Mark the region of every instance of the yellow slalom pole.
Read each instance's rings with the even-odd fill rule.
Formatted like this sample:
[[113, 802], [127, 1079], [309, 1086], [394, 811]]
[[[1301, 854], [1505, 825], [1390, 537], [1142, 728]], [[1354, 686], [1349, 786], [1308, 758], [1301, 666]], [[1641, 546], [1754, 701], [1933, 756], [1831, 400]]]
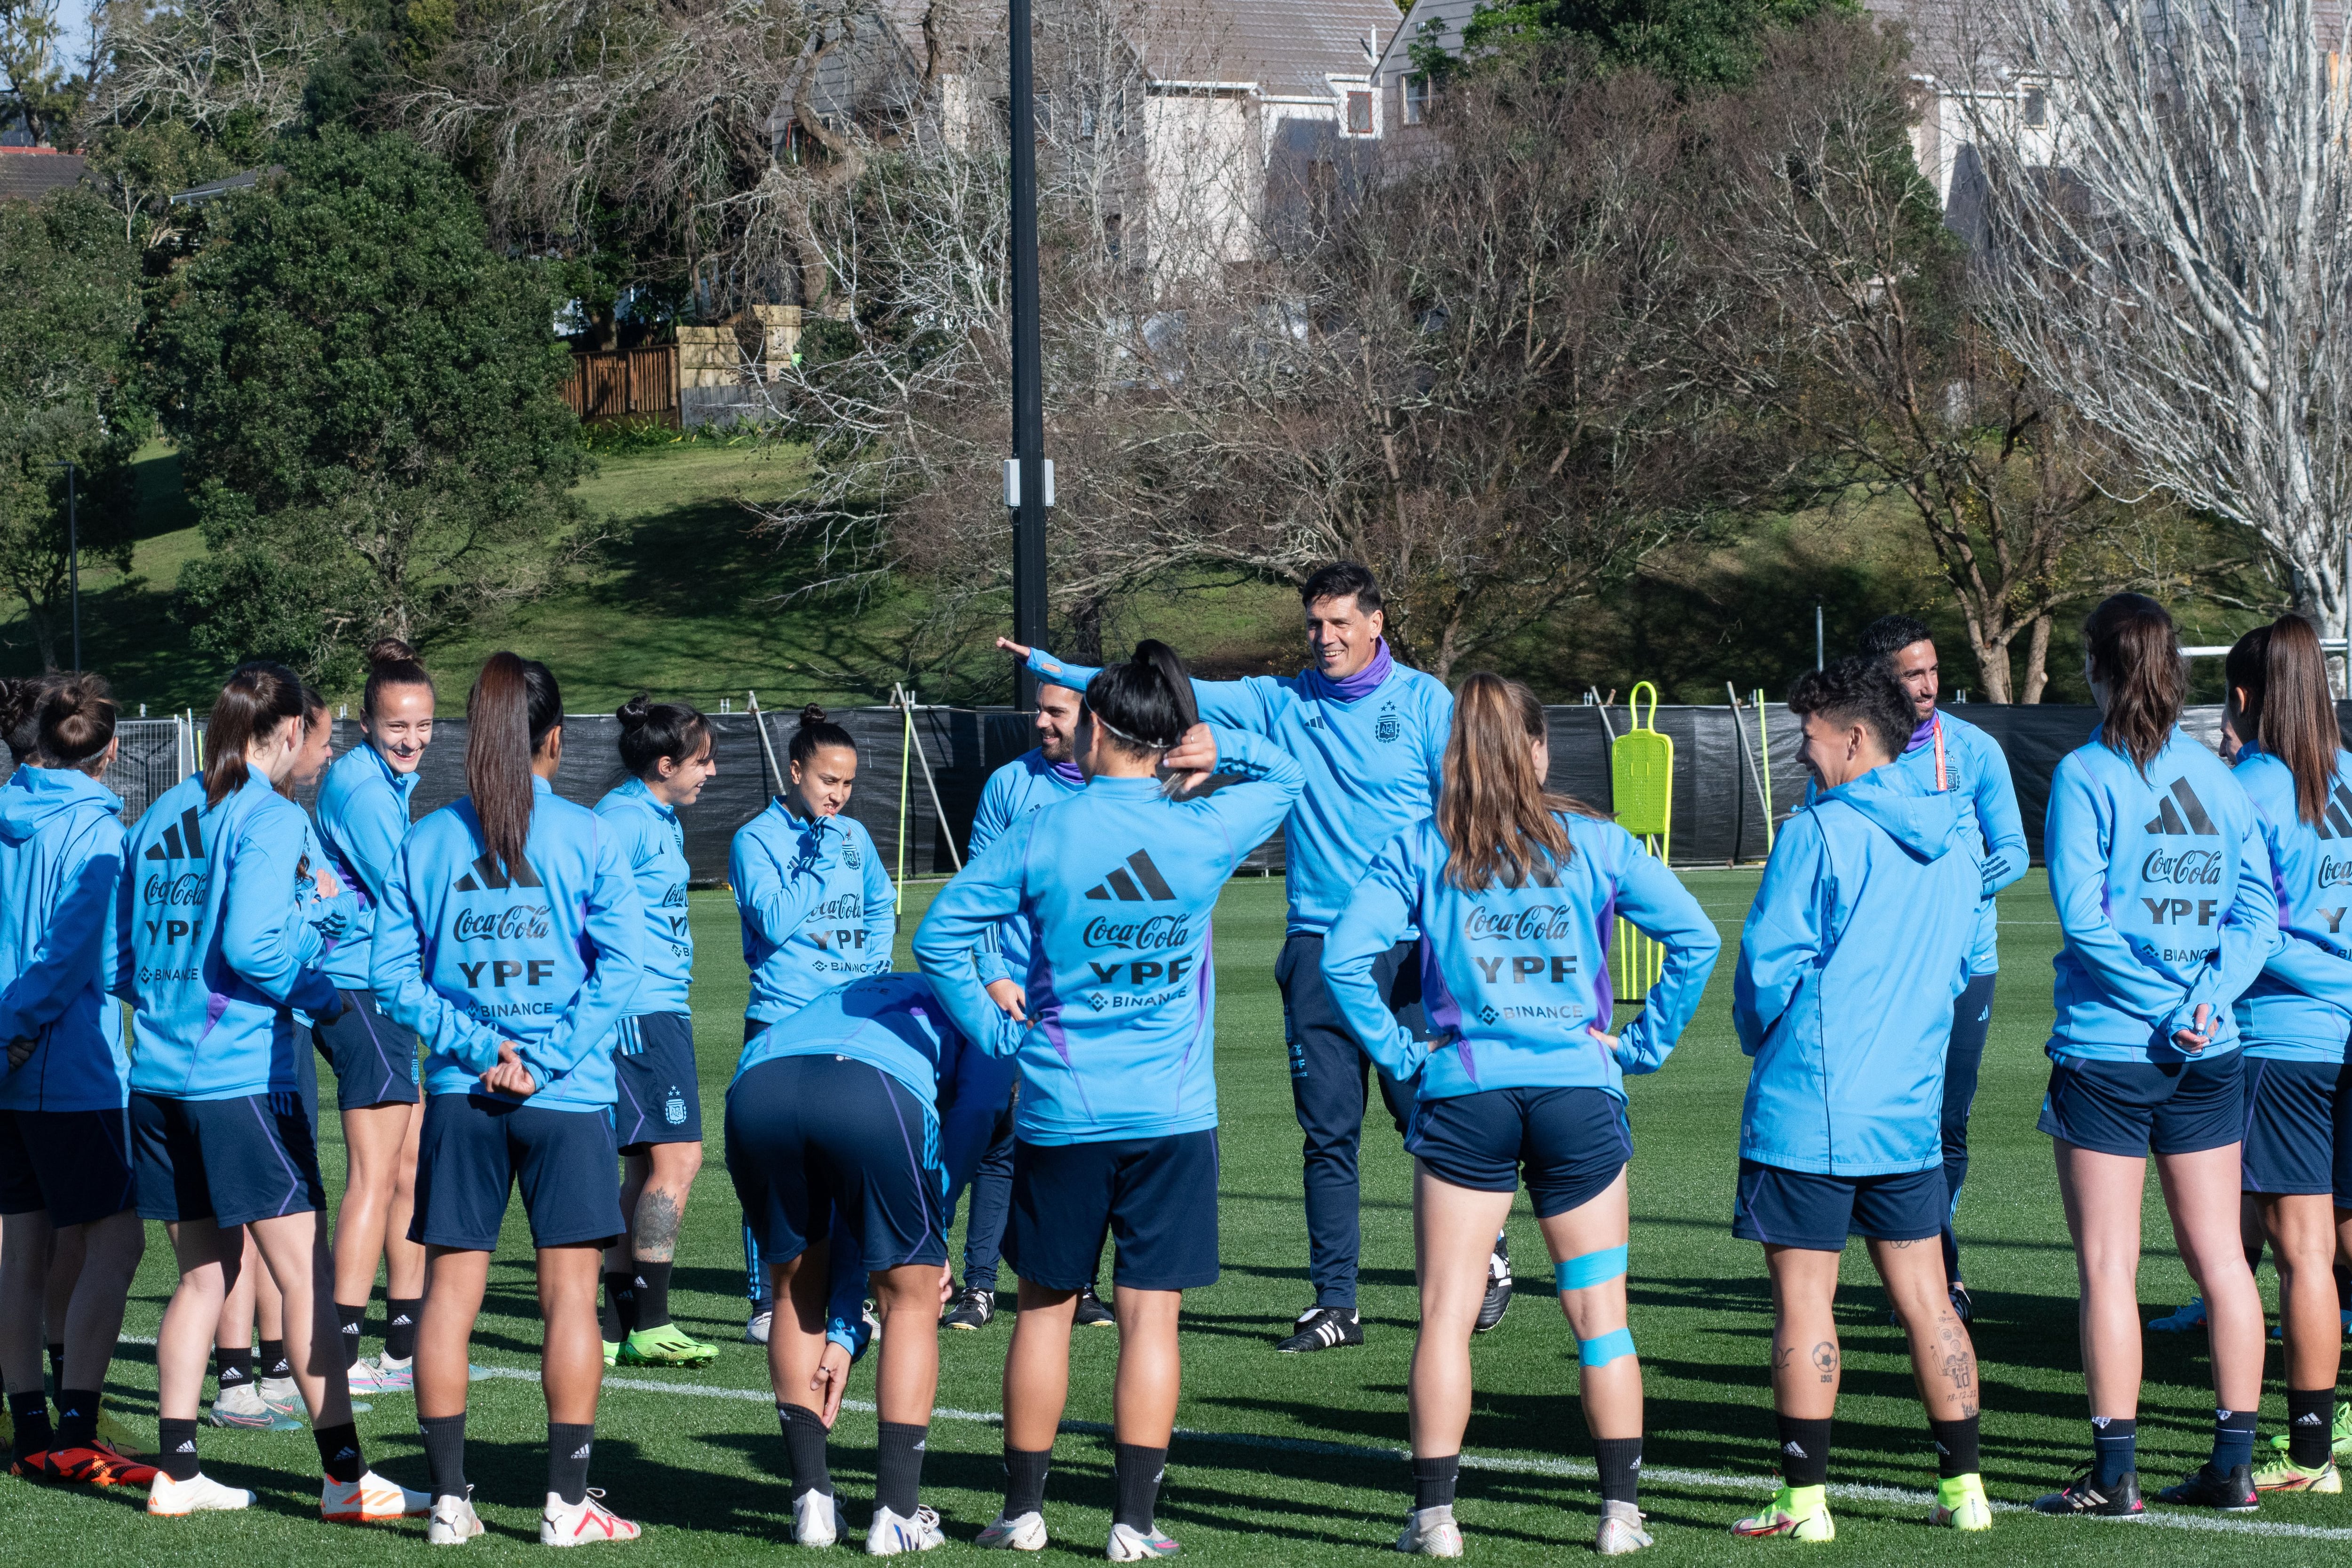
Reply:
[[911, 708], [906, 705], [898, 689], [894, 685], [894, 700], [901, 708], [904, 722], [902, 733], [901, 785], [898, 822], [898, 868], [897, 886], [894, 891], [894, 914], [903, 914], [903, 890], [906, 875], [906, 850], [909, 783], [908, 773], [913, 738]]
[[1757, 689], [1754, 694], [1759, 721], [1759, 753], [1762, 779], [1769, 856], [1773, 847], [1774, 837], [1769, 742], [1769, 728], [1765, 707], [1765, 695], [1762, 689]]

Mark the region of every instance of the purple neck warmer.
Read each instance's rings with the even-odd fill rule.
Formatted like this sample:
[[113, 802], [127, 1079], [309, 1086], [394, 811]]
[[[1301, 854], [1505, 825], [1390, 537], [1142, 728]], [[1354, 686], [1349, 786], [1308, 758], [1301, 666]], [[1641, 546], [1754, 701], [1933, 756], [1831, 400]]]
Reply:
[[1083, 772], [1074, 761], [1065, 761], [1048, 763], [1050, 770], [1064, 782], [1073, 785], [1083, 785], [1086, 781]]
[[1937, 715], [1931, 714], [1928, 718], [1921, 721], [1916, 728], [1906, 746], [1906, 754], [1928, 743], [1932, 738], [1937, 721]]
[[1393, 664], [1385, 638], [1381, 638], [1377, 644], [1374, 657], [1366, 667], [1351, 676], [1335, 681], [1311, 668], [1302, 672], [1302, 684], [1318, 699], [1352, 702], [1373, 691], [1390, 676]]

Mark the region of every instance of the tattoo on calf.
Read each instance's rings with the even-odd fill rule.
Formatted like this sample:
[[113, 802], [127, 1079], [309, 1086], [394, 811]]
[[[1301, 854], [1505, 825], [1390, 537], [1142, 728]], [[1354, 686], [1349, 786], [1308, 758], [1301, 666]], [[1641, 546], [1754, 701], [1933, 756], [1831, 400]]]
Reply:
[[1820, 1373], [1820, 1382], [1825, 1384], [1834, 1382], [1839, 1369], [1839, 1352], [1834, 1342], [1823, 1341], [1817, 1343], [1812, 1349], [1811, 1360]]
[[658, 1263], [672, 1261], [682, 1218], [682, 1204], [677, 1195], [662, 1189], [647, 1188], [639, 1198], [632, 1243], [633, 1256], [639, 1261]]

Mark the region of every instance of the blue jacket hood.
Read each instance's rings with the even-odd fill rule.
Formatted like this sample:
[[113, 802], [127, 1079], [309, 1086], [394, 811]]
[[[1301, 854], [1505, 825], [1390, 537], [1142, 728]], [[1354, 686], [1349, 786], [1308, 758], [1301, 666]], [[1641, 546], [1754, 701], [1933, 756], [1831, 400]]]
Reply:
[[1917, 861], [1932, 862], [1961, 847], [1963, 842], [1957, 835], [1968, 814], [1967, 802], [1954, 792], [1935, 793], [1906, 771], [1891, 765], [1877, 767], [1835, 789], [1821, 793], [1817, 800], [1843, 802], [1896, 841]]
[[80, 812], [96, 812], [121, 816], [123, 801], [102, 784], [76, 769], [20, 766], [0, 791], [0, 844], [23, 846], [61, 816]]

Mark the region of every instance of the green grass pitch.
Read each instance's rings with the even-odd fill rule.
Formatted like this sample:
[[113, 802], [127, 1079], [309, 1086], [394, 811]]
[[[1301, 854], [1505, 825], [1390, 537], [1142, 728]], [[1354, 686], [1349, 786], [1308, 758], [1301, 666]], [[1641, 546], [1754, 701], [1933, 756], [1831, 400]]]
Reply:
[[[1900, 1342], [1859, 1246], [1848, 1250], [1840, 1313], [1847, 1367], [1832, 1463], [1839, 1538], [1830, 1546], [1733, 1542], [1725, 1530], [1769, 1487], [1769, 1300], [1759, 1248], [1728, 1236], [1737, 1117], [1747, 1073], [1729, 1026], [1730, 951], [1757, 879], [1754, 871], [1694, 871], [1687, 881], [1721, 925], [1727, 948], [1698, 1020], [1664, 1071], [1633, 1085], [1633, 1325], [1646, 1369], [1649, 1431], [1644, 1493], [1661, 1565], [1788, 1557], [1864, 1563], [2340, 1563], [2352, 1542], [2352, 1497], [2280, 1499], [2247, 1521], [2158, 1510], [2138, 1524], [2049, 1521], [2009, 1509], [1985, 1536], [1960, 1538], [1923, 1525], [1934, 1465]], [[1280, 881], [1234, 881], [1218, 910], [1223, 1280], [1186, 1301], [1184, 1401], [1160, 1516], [1191, 1558], [1262, 1568], [1371, 1563], [1390, 1549], [1406, 1499], [1404, 1383], [1414, 1322], [1408, 1163], [1376, 1105], [1364, 1143], [1364, 1348], [1290, 1359], [1270, 1350], [1276, 1330], [1308, 1301], [1297, 1155], [1272, 965], [1283, 927]], [[772, 1562], [790, 1552], [782, 1457], [759, 1351], [743, 1343], [738, 1211], [723, 1167], [719, 1107], [738, 1047], [744, 985], [732, 906], [724, 893], [694, 896], [702, 972], [696, 998], [710, 1153], [681, 1245], [676, 1306], [685, 1327], [726, 1347], [705, 1372], [613, 1373], [601, 1407], [593, 1479], [646, 1538], [601, 1553], [687, 1563]], [[2003, 974], [1974, 1123], [1975, 1161], [1961, 1217], [1984, 1385], [1986, 1479], [1996, 1500], [2013, 1505], [2065, 1479], [2087, 1446], [2074, 1330], [2074, 1281], [2045, 1139], [2032, 1130], [2042, 1085], [2055, 921], [2038, 873], [2004, 894]], [[1597, 1504], [1575, 1387], [1574, 1342], [1544, 1285], [1543, 1246], [1522, 1197], [1511, 1227], [1522, 1290], [1502, 1328], [1475, 1342], [1478, 1392], [1458, 1509], [1474, 1562], [1526, 1563], [1589, 1550]], [[261, 1494], [249, 1513], [151, 1521], [131, 1496], [51, 1490], [0, 1479], [0, 1561], [16, 1563], [354, 1563], [416, 1559], [422, 1523], [362, 1531], [317, 1521], [316, 1459], [309, 1435], [205, 1430], [205, 1470]], [[932, 1430], [924, 1496], [948, 1521], [947, 1559], [963, 1559], [999, 1500], [998, 1431], [971, 1414], [995, 1411], [1009, 1315], [983, 1332], [943, 1335], [942, 1411]], [[520, 1377], [474, 1385], [468, 1470], [490, 1532], [467, 1558], [534, 1552], [545, 1419], [537, 1387]], [[2211, 1407], [2202, 1339], [2150, 1335], [2140, 1427], [2143, 1471], [2166, 1482], [2202, 1459]], [[1062, 1437], [1046, 1509], [1055, 1557], [1099, 1559], [1111, 1495], [1108, 1439], [1086, 1426]], [[521, 1374], [537, 1364], [527, 1230], [510, 1212], [475, 1359]], [[375, 1466], [415, 1486], [425, 1479], [410, 1398], [381, 1395], [360, 1424]], [[861, 1531], [871, 1502], [874, 1415], [850, 1409], [838, 1426], [833, 1458], [847, 1519]], [[1075, 1424], [1108, 1422], [1116, 1334], [1081, 1333], [1068, 1415]], [[109, 1406], [133, 1432], [152, 1436], [152, 1348], [126, 1342], [110, 1378]], [[2142, 1301], [2168, 1310], [2189, 1291], [2151, 1184]], [[153, 1235], [125, 1334], [152, 1336], [172, 1279], [160, 1233]], [[2284, 1413], [2274, 1352], [2265, 1436]], [[335, 1191], [341, 1153], [327, 1115], [325, 1157]], [[902, 929], [909, 932], [929, 889], [913, 887]], [[869, 1364], [853, 1380], [852, 1399], [871, 1396]]]

